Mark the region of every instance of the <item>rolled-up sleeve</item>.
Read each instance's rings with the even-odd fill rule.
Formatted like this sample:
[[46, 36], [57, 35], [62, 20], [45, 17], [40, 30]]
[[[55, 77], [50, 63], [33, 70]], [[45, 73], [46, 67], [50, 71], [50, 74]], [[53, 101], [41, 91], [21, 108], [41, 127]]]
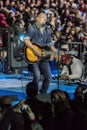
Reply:
[[24, 39], [28, 39], [31, 40], [34, 34], [34, 29], [31, 25], [26, 32]]

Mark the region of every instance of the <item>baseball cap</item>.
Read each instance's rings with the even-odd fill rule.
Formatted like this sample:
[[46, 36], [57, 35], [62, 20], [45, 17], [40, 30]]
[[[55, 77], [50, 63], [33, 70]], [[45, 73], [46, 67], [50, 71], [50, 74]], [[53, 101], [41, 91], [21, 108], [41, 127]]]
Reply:
[[66, 64], [68, 60], [69, 60], [71, 56], [68, 54], [66, 54], [62, 56], [62, 64]]

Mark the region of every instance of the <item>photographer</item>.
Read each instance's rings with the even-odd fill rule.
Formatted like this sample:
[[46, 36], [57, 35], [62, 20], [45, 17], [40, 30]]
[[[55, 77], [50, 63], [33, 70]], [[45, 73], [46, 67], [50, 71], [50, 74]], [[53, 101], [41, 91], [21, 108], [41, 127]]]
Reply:
[[35, 116], [35, 114], [34, 114], [29, 106], [30, 105], [26, 105], [24, 104], [21, 109], [23, 114], [24, 120], [24, 129], [27, 130], [43, 130], [43, 128], [41, 124], [39, 123], [38, 122]]
[[19, 104], [16, 105], [13, 110], [15, 111], [13, 112], [20, 113], [20, 116], [22, 120], [21, 122], [23, 122], [23, 129], [28, 130], [32, 130], [37, 128], [37, 130], [43, 130], [41, 125], [39, 123], [39, 118], [41, 114], [41, 111], [44, 105], [44, 102], [38, 100], [37, 97], [38, 90], [36, 84], [33, 82], [29, 82], [26, 86], [26, 90], [27, 98], [19, 103]]
[[60, 74], [61, 79], [66, 80], [73, 80], [80, 79], [82, 76], [84, 72], [84, 66], [82, 62], [80, 61], [81, 60], [71, 55], [67, 54], [66, 54], [62, 56], [62, 60], [63, 68], [61, 72], [61, 76]]

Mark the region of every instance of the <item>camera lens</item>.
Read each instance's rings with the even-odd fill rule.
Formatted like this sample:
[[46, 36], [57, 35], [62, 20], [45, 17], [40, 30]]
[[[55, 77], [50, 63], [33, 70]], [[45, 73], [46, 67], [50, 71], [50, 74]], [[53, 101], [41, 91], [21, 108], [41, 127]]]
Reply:
[[27, 106], [22, 106], [21, 110], [25, 111], [26, 109], [27, 111]]

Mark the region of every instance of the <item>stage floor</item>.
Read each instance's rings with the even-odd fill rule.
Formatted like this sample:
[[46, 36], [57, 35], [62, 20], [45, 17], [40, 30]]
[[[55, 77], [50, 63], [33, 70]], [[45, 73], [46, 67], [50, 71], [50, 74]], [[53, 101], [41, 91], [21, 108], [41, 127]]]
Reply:
[[[15, 98], [14, 100], [21, 100], [25, 98], [26, 98], [26, 84], [31, 81], [32, 81], [32, 77], [31, 75], [27, 75], [27, 76], [23, 74], [8, 74], [0, 73], [0, 96], [11, 95], [9, 96], [17, 97], [17, 99]], [[71, 99], [73, 99], [74, 95], [74, 92], [77, 86], [77, 85], [72, 83], [68, 83], [64, 81], [56, 79], [52, 79], [52, 81], [48, 89], [47, 93], [46, 98], [45, 97], [45, 95], [40, 96], [42, 95], [38, 93], [38, 94], [41, 100], [41, 97], [46, 100], [47, 97], [48, 99], [49, 98], [50, 92], [55, 89], [58, 89], [68, 92], [68, 95], [69, 93]], [[41, 80], [39, 84], [39, 90], [41, 87], [41, 82], [42, 84]], [[48, 97], [47, 96], [48, 94]]]

